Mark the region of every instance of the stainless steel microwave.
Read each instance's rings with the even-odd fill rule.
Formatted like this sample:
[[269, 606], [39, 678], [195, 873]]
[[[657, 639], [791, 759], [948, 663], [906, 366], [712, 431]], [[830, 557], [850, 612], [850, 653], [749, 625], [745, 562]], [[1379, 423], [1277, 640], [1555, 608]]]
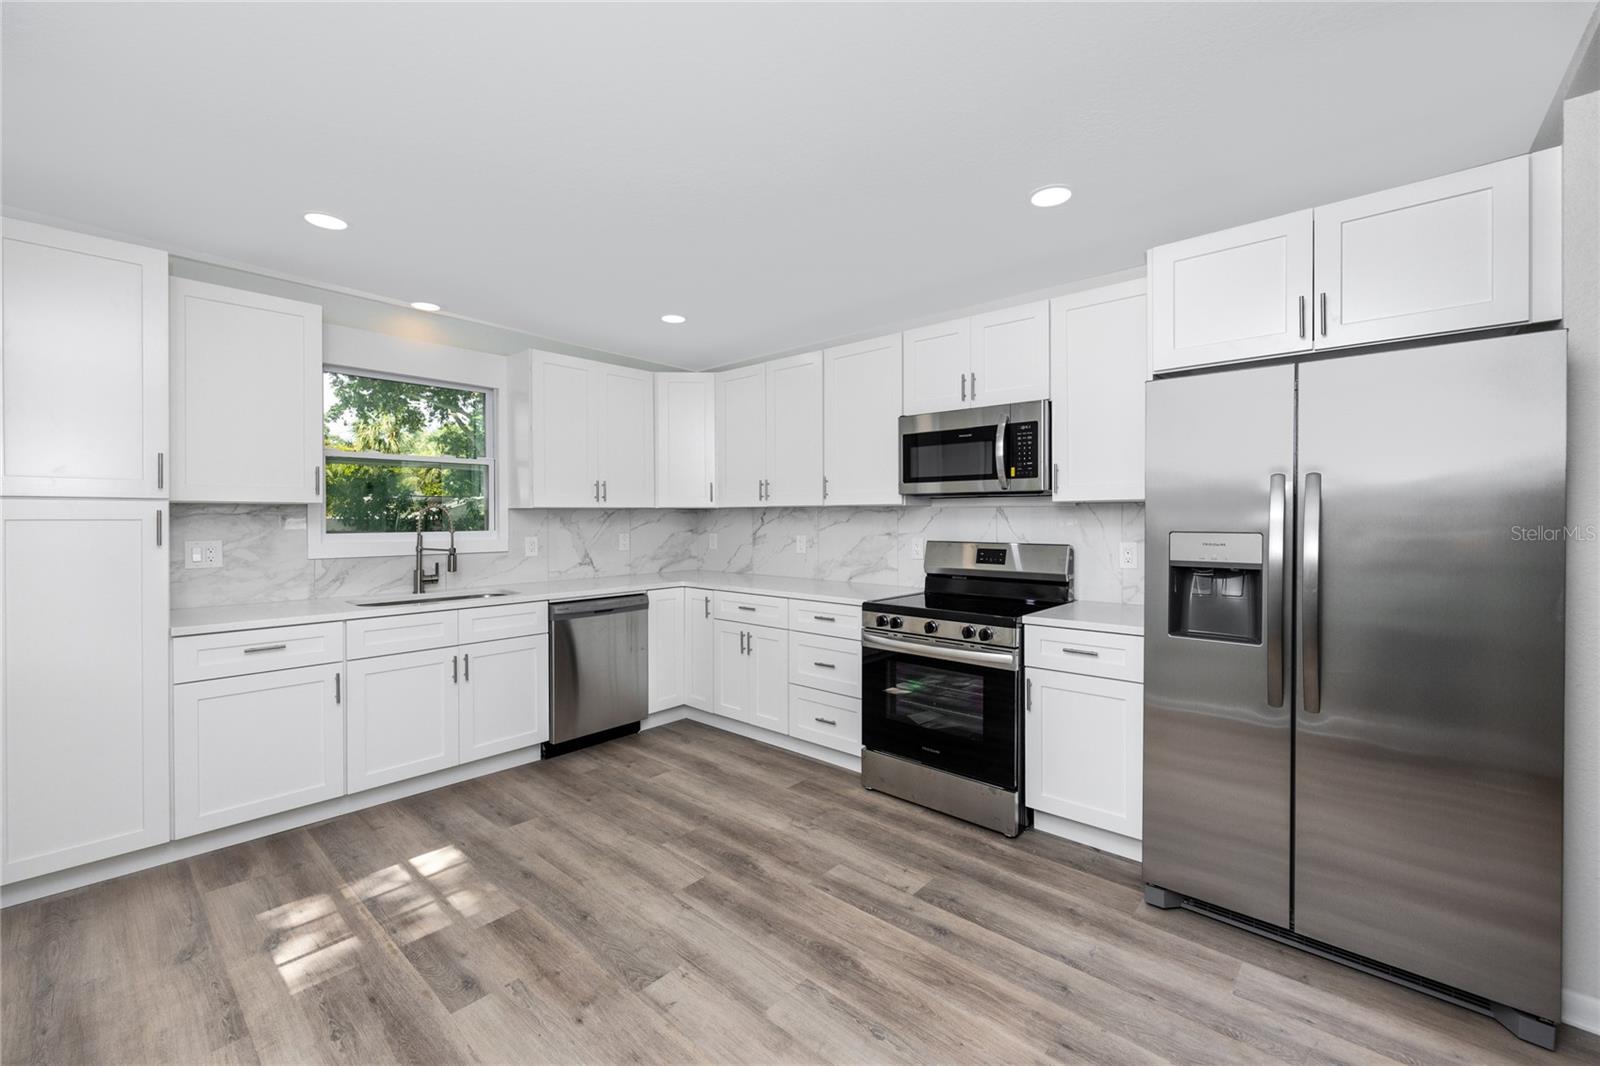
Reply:
[[1051, 491], [1050, 401], [1019, 403], [900, 417], [900, 494], [910, 496], [1044, 495]]

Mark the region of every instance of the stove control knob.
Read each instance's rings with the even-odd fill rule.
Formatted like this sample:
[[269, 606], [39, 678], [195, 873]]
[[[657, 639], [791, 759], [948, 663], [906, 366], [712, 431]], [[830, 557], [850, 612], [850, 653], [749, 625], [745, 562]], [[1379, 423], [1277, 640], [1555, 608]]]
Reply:
[[904, 621], [898, 615], [889, 619], [888, 624], [891, 629], [901, 629]]
[[879, 627], [887, 627], [890, 623], [888, 616], [881, 614], [876, 616], [875, 625]]
[[972, 639], [976, 633], [976, 629], [970, 625], [965, 625], [961, 631], [961, 636], [966, 639]]
[[925, 623], [924, 628], [925, 632], [930, 634], [937, 633], [939, 628], [938, 622], [930, 620]]
[[994, 635], [992, 629], [985, 627], [978, 631], [978, 639], [982, 641], [988, 641], [992, 639]]

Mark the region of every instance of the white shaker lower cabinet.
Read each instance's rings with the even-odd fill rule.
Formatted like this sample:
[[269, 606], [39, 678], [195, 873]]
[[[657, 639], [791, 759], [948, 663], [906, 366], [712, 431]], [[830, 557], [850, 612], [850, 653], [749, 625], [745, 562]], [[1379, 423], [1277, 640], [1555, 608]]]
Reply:
[[681, 588], [649, 590], [648, 641], [648, 670], [649, 714], [673, 709], [684, 704], [684, 681], [686, 661], [685, 633], [683, 628], [685, 590]]
[[788, 631], [717, 620], [715, 626], [716, 714], [781, 733], [788, 733]]
[[683, 703], [696, 709], [711, 711], [714, 706], [716, 625], [712, 611], [713, 595], [708, 589], [686, 589], [685, 593], [683, 639], [684, 682]]
[[180, 684], [173, 687], [173, 783], [175, 836], [181, 838], [344, 795], [345, 762], [342, 663], [335, 663]]
[[168, 687], [168, 549], [162, 544], [166, 507], [154, 500], [10, 499], [3, 500], [4, 658], [3, 692], [4, 826], [0, 876], [13, 882], [162, 843], [170, 837]]
[[352, 793], [459, 764], [460, 751], [460, 650], [450, 647], [352, 661], [348, 664], [347, 749], [348, 789]]
[[861, 718], [860, 699], [792, 684], [790, 688], [789, 736], [851, 755], [859, 755], [861, 750]]
[[1025, 803], [1037, 810], [1138, 840], [1142, 829], [1142, 787], [1143, 687], [1140, 683], [1046, 670], [1028, 669], [1025, 721]]
[[460, 763], [537, 744], [549, 739], [549, 636], [537, 635], [472, 644], [461, 646], [460, 721]]

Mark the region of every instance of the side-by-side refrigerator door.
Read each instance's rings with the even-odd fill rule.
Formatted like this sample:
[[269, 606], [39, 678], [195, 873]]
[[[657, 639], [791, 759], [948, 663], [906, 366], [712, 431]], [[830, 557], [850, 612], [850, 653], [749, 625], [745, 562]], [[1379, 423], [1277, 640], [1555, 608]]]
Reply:
[[1299, 702], [1296, 727], [1294, 928], [1298, 933], [1548, 1019], [1560, 1008], [1564, 564], [1565, 332], [1552, 332], [1307, 363], [1300, 370]]
[[1147, 390], [1147, 570], [1143, 864], [1145, 882], [1282, 926], [1289, 925], [1291, 810], [1291, 686], [1288, 674], [1288, 554], [1291, 544], [1295, 379], [1293, 366], [1272, 366], [1153, 381]]

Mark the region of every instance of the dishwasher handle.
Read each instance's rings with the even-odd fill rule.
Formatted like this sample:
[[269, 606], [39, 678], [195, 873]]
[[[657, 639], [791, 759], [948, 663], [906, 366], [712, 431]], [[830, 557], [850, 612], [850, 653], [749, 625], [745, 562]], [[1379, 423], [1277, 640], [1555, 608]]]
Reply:
[[623, 613], [647, 610], [649, 605], [648, 596], [640, 594], [562, 602], [552, 604], [550, 609], [552, 621], [616, 613]]

